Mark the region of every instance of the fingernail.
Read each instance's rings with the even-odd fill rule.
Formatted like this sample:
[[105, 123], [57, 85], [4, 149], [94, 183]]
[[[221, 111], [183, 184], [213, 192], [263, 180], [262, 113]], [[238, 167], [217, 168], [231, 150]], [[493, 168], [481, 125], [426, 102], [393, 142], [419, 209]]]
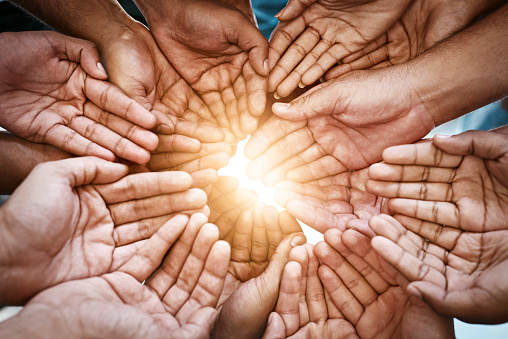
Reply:
[[266, 59], [263, 64], [264, 68], [264, 70], [268, 73], [270, 72], [270, 68], [268, 59]]
[[324, 77], [320, 77], [319, 80], [322, 84], [323, 83], [327, 81], [326, 80]]
[[286, 8], [283, 8], [282, 10], [277, 13], [274, 17], [278, 19], [284, 12]]
[[298, 85], [300, 89], [301, 87], [302, 89], [306, 87], [307, 86], [300, 81]]
[[267, 327], [271, 325], [270, 324], [272, 323], [273, 316], [273, 313], [270, 313], [267, 323]]
[[436, 134], [434, 137], [440, 139], [446, 139], [451, 138], [451, 135]]
[[280, 97], [277, 92], [274, 92], [273, 97], [274, 95], [274, 98], [278, 100], [281, 99], [281, 95]]
[[407, 289], [407, 293], [411, 296], [413, 296], [421, 300], [422, 299], [422, 295], [421, 295], [420, 291], [413, 286], [409, 285]]
[[291, 104], [287, 103], [274, 103], [272, 107], [273, 110], [279, 111], [279, 112], [288, 110], [290, 108]]
[[97, 62], [97, 64], [96, 64], [98, 69], [105, 75], [107, 76], [107, 74], [104, 67], [103, 66], [101, 62]]
[[301, 235], [297, 235], [293, 237], [291, 241], [291, 246], [294, 247], [305, 244], [306, 243], [306, 239], [305, 236]]

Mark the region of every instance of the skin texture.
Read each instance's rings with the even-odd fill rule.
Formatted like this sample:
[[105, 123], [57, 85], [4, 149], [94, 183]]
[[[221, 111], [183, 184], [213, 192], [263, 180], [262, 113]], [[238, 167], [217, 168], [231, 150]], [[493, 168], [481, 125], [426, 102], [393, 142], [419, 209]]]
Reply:
[[417, 0], [411, 2], [406, 10], [393, 26], [363, 49], [342, 59], [339, 65], [333, 67], [323, 76], [327, 80], [333, 79], [353, 70], [384, 67], [405, 62], [416, 57], [435, 45], [469, 25], [475, 19], [500, 5], [503, 1], [445, 1], [439, 0], [425, 1]]
[[[48, 337], [60, 336], [78, 338], [101, 337], [142, 338], [151, 337], [184, 338], [207, 338], [216, 312], [214, 307], [217, 302], [224, 282], [230, 251], [229, 244], [217, 240], [218, 233], [215, 226], [208, 224], [202, 225], [207, 220], [203, 215], [195, 214], [190, 218], [181, 214], [166, 224], [129, 260], [113, 272], [97, 277], [63, 283], [44, 291], [29, 302], [21, 313], [0, 325], [0, 334], [14, 338], [20, 338], [34, 335]], [[181, 248], [178, 253], [172, 250], [183, 241], [187, 242], [188, 250]], [[191, 227], [193, 217], [197, 223]], [[178, 267], [174, 272], [170, 269]], [[64, 297], [65, 303], [61, 302]]]
[[139, 104], [125, 95], [119, 88], [105, 81], [107, 76], [101, 64], [95, 47], [89, 42], [69, 37], [53, 32], [32, 32], [28, 33], [2, 33], [0, 39], [7, 48], [2, 50], [2, 83], [0, 87], [1, 104], [0, 109], [0, 122], [3, 127], [15, 134], [31, 141], [50, 144], [77, 155], [92, 155], [113, 161], [117, 156], [139, 163], [146, 163], [149, 158], [149, 151], [155, 149], [157, 142], [155, 135], [146, 129], [155, 126], [155, 118]]
[[178, 72], [203, 99], [210, 109], [215, 119], [221, 127], [229, 128], [238, 140], [242, 140], [257, 127], [257, 119], [264, 111], [266, 100], [265, 96], [267, 83], [266, 76], [269, 70], [267, 61], [268, 42], [246, 15], [236, 8], [221, 2], [211, 1], [141, 1], [136, 2], [146, 18], [154, 38], [168, 59]]
[[468, 322], [499, 323], [506, 321], [506, 288], [503, 277], [507, 259], [504, 238], [508, 227], [506, 211], [508, 199], [508, 183], [505, 176], [508, 165], [506, 144], [508, 131], [505, 127], [491, 132], [469, 131], [453, 137], [435, 136], [433, 142], [400, 146], [385, 150], [384, 157], [389, 164], [372, 165], [368, 173], [372, 179], [366, 187], [372, 192], [384, 191], [384, 195], [391, 198], [389, 206], [397, 214], [394, 219], [384, 215], [370, 221], [371, 227], [380, 236], [373, 239], [373, 248], [413, 283], [408, 287], [411, 294], [420, 297], [440, 313], [456, 317]]
[[286, 97], [298, 86], [303, 87], [311, 84], [318, 80], [324, 73], [342, 59], [366, 46], [388, 30], [401, 15], [410, 3], [406, 0], [398, 1], [377, 0], [371, 1], [332, 0], [290, 0], [287, 5], [277, 16], [280, 23], [272, 34], [270, 41], [269, 60], [272, 69], [269, 79], [269, 92], [276, 92], [278, 97]]
[[299, 224], [286, 212], [278, 213], [274, 207], [267, 207], [261, 203], [257, 203], [252, 210], [245, 210], [240, 216], [235, 226], [234, 235], [232, 239], [232, 254], [224, 289], [219, 304], [220, 312], [211, 334], [215, 338], [238, 336], [244, 338], [256, 338], [261, 336], [265, 328], [269, 314], [275, 306], [282, 272], [288, 260], [290, 249], [306, 242], [305, 236], [301, 232]]
[[[0, 210], [2, 241], [1, 251], [2, 283], [0, 298], [4, 304], [21, 304], [39, 291], [65, 281], [102, 275], [114, 270], [134, 255], [145, 237], [142, 225], [148, 223], [165, 223], [163, 216], [183, 211], [201, 210], [206, 202], [206, 195], [200, 189], [189, 189], [193, 179], [185, 172], [148, 173], [126, 176], [128, 170], [126, 166], [91, 157], [84, 157], [45, 163], [37, 166]], [[116, 232], [116, 227], [129, 224], [138, 232], [131, 235], [128, 241], [122, 240], [122, 247], [116, 243], [121, 239]]]

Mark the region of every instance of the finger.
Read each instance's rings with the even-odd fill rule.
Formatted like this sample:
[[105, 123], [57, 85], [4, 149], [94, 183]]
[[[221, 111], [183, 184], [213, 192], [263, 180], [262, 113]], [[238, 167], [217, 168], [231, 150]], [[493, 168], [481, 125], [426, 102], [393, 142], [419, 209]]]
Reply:
[[284, 180], [286, 177], [287, 173], [294, 169], [311, 163], [327, 155], [320, 146], [315, 143], [303, 151], [299, 153], [288, 159], [281, 164], [277, 166], [269, 172], [263, 177], [263, 182], [266, 186], [270, 187], [279, 181]]
[[268, 206], [263, 209], [263, 217], [264, 223], [266, 227], [266, 231], [269, 247], [268, 258], [271, 258], [277, 247], [283, 238], [281, 228], [278, 221], [278, 216], [279, 214], [276, 208], [272, 206]]
[[[237, 107], [239, 118], [238, 123], [239, 121], [240, 132], [239, 134], [242, 138], [254, 132], [257, 126], [257, 119], [250, 115], [249, 111], [247, 93], [247, 86], [245, 77], [244, 73], [235, 80], [234, 85], [234, 89], [235, 95], [237, 99]], [[236, 140], [244, 140], [242, 139], [238, 139], [238, 136]], [[251, 71], [256, 74], [253, 70]], [[244, 67], [245, 70], [245, 64]]]
[[279, 214], [279, 223], [282, 233], [284, 239], [288, 234], [298, 232], [302, 232], [301, 226], [300, 225], [296, 219], [286, 210], [285, 210], [280, 213]]
[[156, 153], [169, 152], [198, 153], [201, 149], [201, 143], [199, 140], [185, 136], [176, 134], [172, 135], [158, 134], [157, 135], [159, 142], [157, 147], [155, 150]]
[[254, 262], [267, 262], [269, 259], [268, 255], [269, 253], [269, 244], [267, 235], [266, 231], [266, 227], [263, 216], [263, 211], [266, 206], [263, 202], [256, 202], [253, 207], [252, 211], [253, 221], [252, 237], [251, 258]]
[[293, 19], [297, 16], [301, 14], [305, 9], [317, 1], [315, 0], [291, 0], [287, 3], [286, 7], [281, 10], [275, 17], [280, 21], [288, 21]]
[[351, 63], [362, 58], [364, 56], [377, 50], [381, 47], [385, 46], [388, 40], [388, 36], [387, 34], [383, 34], [380, 36], [375, 40], [369, 43], [367, 46], [360, 50], [356, 52], [349, 55], [341, 60], [341, 63], [345, 64], [346, 63]]
[[285, 339], [286, 337], [285, 326], [284, 322], [281, 317], [277, 312], [272, 312], [268, 318], [267, 325], [262, 339]]
[[302, 327], [309, 323], [309, 313], [306, 296], [307, 282], [308, 260], [308, 252], [306, 248], [307, 245], [312, 246], [309, 244], [305, 244], [302, 246], [297, 246], [293, 248], [290, 252], [289, 257], [289, 262], [296, 262], [300, 265], [302, 273], [299, 282], [299, 302], [298, 307], [299, 311], [296, 315], [298, 316], [297, 320], [300, 327]]
[[334, 304], [349, 322], [355, 326], [359, 320], [364, 311], [364, 309], [361, 304], [347, 288], [332, 269], [325, 265], [321, 265], [317, 271], [325, 289], [330, 296]]
[[308, 182], [308, 184], [311, 184], [323, 187], [329, 185], [333, 186], [334, 185], [347, 187], [351, 187], [351, 174], [354, 172], [347, 171], [335, 175], [322, 178]]
[[[266, 104], [267, 82], [267, 78], [256, 74], [250, 62], [246, 62], [243, 68], [243, 74], [245, 78], [246, 82], [248, 98], [248, 110], [251, 115], [255, 117], [259, 117], [265, 112]], [[253, 131], [248, 132], [252, 133]]]
[[155, 116], [134, 100], [130, 98], [121, 90], [108, 82], [98, 80], [91, 78], [87, 78], [85, 81], [85, 85], [84, 92], [88, 99], [100, 108], [104, 110], [112, 113], [124, 119], [144, 128], [149, 129], [153, 128], [157, 122]]
[[203, 225], [207, 222], [206, 216], [200, 213], [196, 213], [187, 218], [188, 222], [183, 232], [172, 247], [163, 263], [161, 268], [145, 283], [156, 292], [160, 300], [166, 295], [166, 294], [170, 287], [174, 285], [193, 247], [193, 245], [198, 234]]
[[191, 187], [194, 188], [198, 188], [203, 189], [217, 182], [218, 178], [218, 174], [216, 170], [212, 169], [203, 169], [205, 170], [198, 171], [191, 173], [192, 179], [192, 183]]
[[107, 204], [111, 204], [151, 197], [159, 195], [183, 191], [189, 189], [192, 183], [192, 179], [190, 175], [184, 172], [165, 172], [161, 173], [142, 173], [130, 175], [114, 183], [105, 185], [97, 185], [95, 188], [105, 200]]
[[389, 147], [383, 151], [383, 160], [389, 164], [412, 165], [419, 165], [441, 167], [447, 167], [451, 168], [458, 167], [462, 160], [462, 156], [448, 154], [439, 149], [432, 143], [417, 143], [419, 144], [404, 145]]
[[221, 93], [217, 91], [211, 91], [206, 93], [201, 93], [204, 102], [206, 103], [220, 127], [230, 128], [229, 124], [225, 105], [222, 99]]
[[324, 73], [339, 61], [348, 55], [356, 51], [354, 50], [350, 50], [346, 48], [343, 44], [335, 44], [328, 49], [318, 60], [302, 77], [302, 82], [305, 84], [312, 84], [325, 74]]
[[158, 170], [166, 168], [171, 168], [197, 160], [214, 154], [221, 153], [231, 153], [231, 146], [226, 143], [215, 143], [211, 144], [203, 143], [199, 152], [193, 153], [186, 153], [170, 152], [158, 153], [152, 154], [151, 158], [148, 165], [150, 169], [154, 170]]
[[46, 134], [44, 141], [49, 144], [57, 147], [67, 152], [81, 156], [95, 156], [110, 161], [114, 161], [116, 158], [115, 154], [111, 151], [101, 146], [82, 136], [75, 131], [63, 125], [56, 125], [51, 129], [51, 133]]
[[466, 131], [466, 132], [453, 136], [449, 137], [442, 135], [435, 135], [432, 142], [440, 149], [448, 154], [459, 155], [472, 155], [486, 159], [497, 159], [506, 157], [508, 150], [506, 146], [506, 142], [508, 138], [505, 134], [493, 131], [489, 132], [483, 131]]
[[393, 165], [381, 163], [370, 165], [369, 170], [369, 177], [374, 180], [387, 181], [416, 182], [422, 181], [429, 182], [452, 182], [456, 174], [456, 168], [431, 167], [425, 166], [399, 165]]
[[[330, 47], [330, 42], [324, 39], [319, 38], [321, 39], [317, 45], [308, 53], [295, 70], [294, 72], [301, 75], [299, 87], [304, 89], [304, 87], [313, 84], [304, 82], [304, 76], [306, 72], [314, 65], [315, 65], [318, 60], [323, 54], [327, 52]], [[320, 36], [319, 32], [315, 31], [316, 35]], [[280, 84], [282, 85], [278, 87], [280, 87], [284, 84]]]
[[[299, 65], [312, 50], [317, 46], [320, 39], [319, 32], [309, 26], [291, 45], [287, 50], [274, 68], [270, 75], [271, 85], [275, 85], [277, 94], [282, 97], [286, 97], [297, 87], [301, 80], [302, 70]], [[290, 23], [283, 28], [287, 32], [293, 28], [300, 29], [300, 22], [294, 22]], [[303, 21], [303, 18], [297, 21]]]
[[343, 59], [341, 64], [331, 68], [324, 74], [325, 80], [335, 79], [349, 72], [357, 70], [362, 70], [371, 68], [379, 66], [384, 62], [388, 63], [388, 65], [391, 65], [390, 60], [390, 52], [387, 45], [385, 45], [374, 51], [368, 53], [362, 57], [350, 62], [343, 61], [356, 54], [355, 53]]
[[287, 191], [291, 191], [298, 194], [302, 196], [312, 197], [319, 200], [324, 201], [332, 200], [349, 201], [351, 197], [350, 196], [350, 191], [348, 187], [337, 185], [329, 185], [323, 186], [312, 184], [307, 183], [303, 184], [290, 181], [284, 181], [277, 183], [276, 190]]
[[197, 311], [205, 307], [215, 307], [222, 292], [229, 264], [230, 254], [230, 248], [229, 244], [223, 241], [217, 241], [212, 247], [208, 255], [204, 268], [194, 289], [189, 299], [178, 312], [176, 317], [180, 323], [184, 323]]
[[[159, 168], [156, 170], [165, 170], [180, 171], [184, 171], [188, 173], [192, 173], [206, 169], [213, 169], [218, 170], [226, 166], [229, 162], [229, 154], [224, 152], [221, 152], [209, 155], [172, 167], [164, 168]], [[152, 170], [155, 170], [155, 168], [151, 168], [151, 166], [148, 167]]]
[[273, 144], [280, 139], [295, 131], [296, 131], [305, 126], [305, 122], [299, 122], [297, 123], [291, 122], [274, 117], [272, 117], [257, 131], [252, 135], [244, 150], [245, 156], [249, 159], [255, 159], [261, 155]]
[[176, 134], [181, 135], [196, 139], [202, 142], [210, 142], [208, 143], [220, 142], [224, 140], [225, 136], [224, 132], [220, 128], [213, 126], [209, 126], [205, 124], [188, 121], [163, 113], [157, 113], [154, 109], [153, 113], [157, 115], [157, 125], [156, 132], [162, 134], [169, 134], [167, 135]]
[[302, 278], [302, 270], [300, 266], [297, 262], [291, 261], [285, 267], [282, 274], [279, 296], [275, 310], [281, 317], [285, 325], [286, 330], [285, 334], [288, 336], [293, 334], [300, 328], [299, 306], [300, 282]]
[[249, 61], [256, 72], [260, 75], [267, 76], [269, 71], [269, 66], [267, 62], [269, 45], [267, 40], [256, 26], [250, 22], [247, 24], [242, 26], [242, 34], [235, 34], [236, 41], [231, 42], [236, 44], [245, 51], [249, 51]]
[[113, 182], [119, 180], [127, 174], [128, 170], [127, 166], [120, 164], [93, 157], [82, 157], [80, 158], [73, 158], [50, 162], [41, 164], [35, 167], [31, 176], [40, 180], [39, 184], [64, 180], [68, 186], [73, 187], [81, 186], [91, 184], [104, 184]]
[[404, 198], [417, 200], [434, 201], [446, 201], [450, 202], [454, 196], [454, 193], [452, 185], [447, 183], [410, 183], [388, 182], [369, 180], [366, 185], [367, 191], [373, 194], [389, 198]]
[[286, 179], [292, 181], [301, 182], [301, 183], [313, 181], [323, 178], [336, 175], [347, 171], [347, 167], [340, 162], [332, 156], [324, 156], [324, 157], [294, 169], [286, 173]]
[[352, 209], [349, 213], [337, 214], [333, 214], [325, 210], [313, 206], [305, 202], [297, 200], [292, 200], [287, 203], [287, 210], [296, 218], [319, 232], [323, 233], [330, 228], [335, 228], [344, 230], [348, 220], [358, 218], [352, 214]]
[[230, 176], [219, 176], [219, 178], [217, 182], [213, 185], [211, 193], [209, 195], [209, 201], [213, 201], [214, 200], [223, 194], [232, 192], [238, 189], [239, 182], [237, 178]]
[[[212, 210], [212, 213], [214, 213], [218, 216], [246, 202], [250, 199], [251, 195], [249, 190], [245, 189], [239, 189], [222, 195], [213, 200], [209, 201], [209, 204]], [[212, 216], [212, 220], [217, 219]]]
[[231, 260], [238, 262], [249, 262], [251, 257], [253, 220], [252, 212], [250, 210], [246, 210], [241, 213], [237, 222], [235, 226], [235, 233], [233, 239], [231, 251]]
[[221, 90], [222, 101], [224, 102], [226, 109], [226, 114], [228, 118], [229, 125], [229, 129], [235, 136], [237, 140], [242, 140], [246, 137], [241, 130], [240, 125], [238, 106], [238, 102], [233, 85], [231, 85]]
[[462, 233], [463, 232], [455, 228], [445, 226], [397, 214], [394, 218], [398, 221], [406, 228], [411, 231], [430, 241], [430, 242], [450, 251], [454, 249]]
[[[83, 112], [84, 116], [104, 126], [108, 129], [138, 145], [148, 150], [153, 150], [157, 147], [158, 141], [155, 134], [128, 121], [122, 118], [101, 109], [90, 101], [87, 101], [84, 106]], [[86, 133], [94, 135], [93, 131], [89, 131], [90, 126], [85, 133], [80, 133], [86, 137]], [[109, 141], [109, 145], [115, 145], [115, 149], [119, 148], [113, 141]], [[102, 146], [107, 147], [107, 144]]]
[[200, 230], [194, 242], [192, 249], [183, 266], [174, 285], [172, 285], [164, 296], [162, 300], [164, 302], [166, 311], [175, 316], [180, 312], [182, 307], [189, 299], [194, 289], [205, 266], [206, 260], [213, 245], [218, 239], [218, 230], [213, 224], [205, 224]]
[[138, 241], [150, 238], [154, 234], [159, 230], [162, 225], [174, 216], [174, 214], [169, 214], [157, 217], [139, 220], [121, 225], [115, 227], [113, 231], [113, 237], [115, 241], [115, 246], [118, 247], [134, 243]]
[[59, 44], [53, 44], [52, 47], [56, 49], [55, 53], [59, 55], [60, 53], [62, 59], [68, 59], [77, 63], [91, 76], [97, 79], [106, 80], [108, 76], [102, 64], [101, 64], [99, 55], [96, 46], [92, 43], [88, 41], [67, 36], [65, 38], [65, 43]]
[[126, 273], [132, 276], [141, 283], [148, 278], [157, 268], [161, 264], [163, 259], [167, 252], [175, 242], [183, 231], [189, 220], [188, 216], [182, 215], [178, 215], [171, 219], [154, 234], [150, 239], [139, 251], [136, 255], [118, 269], [118, 271]]
[[196, 189], [189, 189], [187, 191], [161, 195], [142, 199], [109, 205], [108, 208], [115, 225], [127, 223], [136, 220], [144, 219], [182, 211], [195, 210], [202, 208], [206, 203], [206, 195], [202, 190]]
[[219, 238], [222, 240], [226, 240], [230, 241], [231, 239], [233, 228], [239, 217], [242, 212], [246, 210], [250, 209], [257, 199], [255, 192], [250, 192], [250, 198], [244, 203], [235, 207], [232, 209], [221, 214], [218, 219], [214, 222], [219, 229]]
[[302, 195], [298, 193], [291, 191], [282, 190], [278, 190], [275, 194], [274, 198], [277, 203], [283, 207], [287, 207], [288, 202], [292, 200], [296, 200], [301, 201], [320, 209], [325, 210], [333, 214], [338, 214], [351, 213], [352, 209], [351, 203], [347, 201], [335, 200], [322, 200], [309, 196]]
[[435, 223], [452, 227], [460, 228], [460, 221], [458, 217], [460, 213], [457, 206], [453, 203], [445, 202], [427, 201], [403, 199], [395, 199], [389, 199], [388, 206], [391, 211], [415, 218]]
[[311, 132], [307, 129], [300, 129], [287, 135], [273, 144], [260, 156], [249, 163], [247, 167], [247, 176], [253, 180], [261, 178], [272, 169], [286, 160], [295, 155], [298, 154], [313, 144], [313, 138]]

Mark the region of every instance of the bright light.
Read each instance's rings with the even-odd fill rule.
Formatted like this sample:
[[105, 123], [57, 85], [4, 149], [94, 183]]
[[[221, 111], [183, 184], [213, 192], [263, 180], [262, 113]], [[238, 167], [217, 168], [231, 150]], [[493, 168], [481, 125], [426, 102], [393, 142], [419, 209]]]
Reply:
[[[219, 170], [219, 175], [236, 177], [239, 181], [239, 188], [243, 188], [255, 191], [257, 193], [259, 200], [263, 202], [267, 205], [275, 206], [281, 212], [284, 208], [274, 202], [275, 189], [266, 186], [262, 183], [261, 179], [253, 181], [247, 177], [246, 172], [247, 164], [251, 161], [244, 156], [244, 148], [250, 137], [245, 140], [238, 143], [235, 156], [230, 159], [228, 166]], [[315, 244], [318, 242], [323, 240], [323, 235], [305, 224], [301, 222], [299, 222], [309, 243]]]

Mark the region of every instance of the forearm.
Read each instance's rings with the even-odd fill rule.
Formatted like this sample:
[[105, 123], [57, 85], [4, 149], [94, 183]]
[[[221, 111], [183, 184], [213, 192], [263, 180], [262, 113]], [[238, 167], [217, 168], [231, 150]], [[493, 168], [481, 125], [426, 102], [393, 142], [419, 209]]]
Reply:
[[3, 163], [0, 167], [0, 194], [11, 194], [15, 189], [28, 175], [37, 164], [44, 162], [63, 159], [71, 157], [71, 155], [50, 145], [33, 143], [13, 135], [7, 132], [0, 132], [0, 163]]
[[34, 15], [58, 31], [94, 42], [98, 45], [110, 34], [114, 34], [122, 28], [129, 27], [134, 21], [122, 8], [116, 0], [91, 0], [87, 1], [73, 0], [54, 0], [41, 2], [36, 0], [12, 0], [12, 2]]
[[408, 77], [408, 85], [413, 88], [421, 104], [427, 112], [431, 114], [436, 126], [453, 119], [508, 95], [508, 60], [505, 53], [508, 42], [508, 22], [506, 18], [508, 14], [508, 4], [494, 13], [465, 30], [447, 39], [419, 57], [402, 66]]

